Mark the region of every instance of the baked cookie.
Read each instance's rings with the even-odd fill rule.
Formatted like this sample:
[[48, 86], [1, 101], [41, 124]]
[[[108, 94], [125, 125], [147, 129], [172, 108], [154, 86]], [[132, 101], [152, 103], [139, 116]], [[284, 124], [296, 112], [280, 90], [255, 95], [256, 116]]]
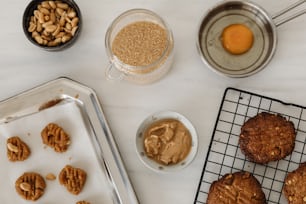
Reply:
[[289, 204], [305, 204], [306, 202], [306, 162], [300, 165], [297, 169], [287, 174], [286, 178], [285, 179], [283, 188], [283, 192], [288, 201]]
[[43, 143], [52, 148], [57, 152], [65, 152], [68, 148], [71, 142], [69, 136], [61, 127], [54, 123], [50, 123], [42, 130], [41, 135], [43, 142]]
[[59, 175], [59, 180], [60, 184], [64, 185], [69, 192], [73, 194], [78, 195], [82, 190], [85, 184], [87, 175], [85, 171], [79, 168], [76, 168], [69, 165], [66, 165], [61, 171]]
[[44, 193], [45, 187], [46, 189], [46, 184], [43, 177], [39, 174], [34, 172], [26, 172], [16, 180], [15, 184], [15, 188], [18, 194], [22, 197], [27, 200], [35, 201], [41, 197]]
[[263, 164], [267, 163], [271, 161], [276, 161], [284, 158], [288, 155], [292, 153], [295, 145], [295, 140], [296, 134], [293, 122], [287, 120], [281, 115], [262, 112], [245, 122], [241, 129], [241, 133], [239, 139], [239, 145], [241, 150], [249, 160], [258, 163]]
[[257, 180], [251, 173], [247, 172], [235, 172], [237, 173], [228, 174], [224, 175], [221, 179], [213, 182], [210, 187], [207, 200], [207, 204], [267, 204], [266, 200], [265, 195], [262, 190], [260, 184]]
[[26, 143], [21, 140], [18, 136], [14, 136], [7, 139], [7, 156], [10, 161], [23, 161], [27, 159], [30, 155], [31, 152], [30, 149]]
[[91, 204], [89, 202], [85, 201], [79, 201], [75, 204]]

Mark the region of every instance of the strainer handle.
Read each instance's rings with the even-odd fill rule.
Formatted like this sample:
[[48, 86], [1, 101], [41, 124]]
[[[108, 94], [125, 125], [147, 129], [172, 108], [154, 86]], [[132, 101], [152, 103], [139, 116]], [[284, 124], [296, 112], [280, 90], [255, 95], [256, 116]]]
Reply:
[[295, 3], [289, 6], [289, 7], [282, 10], [273, 15], [272, 18], [275, 22], [275, 25], [278, 26], [282, 25], [283, 24], [300, 16], [306, 13], [306, 9], [296, 12], [296, 13], [282, 19], [278, 21], [277, 22], [277, 18], [278, 18], [297, 7], [306, 2], [306, 0], [300, 0]]

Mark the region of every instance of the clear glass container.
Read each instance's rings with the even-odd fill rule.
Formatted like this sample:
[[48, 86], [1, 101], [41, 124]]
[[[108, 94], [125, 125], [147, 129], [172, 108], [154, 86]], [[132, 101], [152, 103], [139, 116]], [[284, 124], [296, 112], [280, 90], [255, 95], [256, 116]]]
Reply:
[[[105, 40], [106, 52], [110, 61], [110, 64], [106, 70], [106, 78], [113, 80], [125, 80], [139, 84], [146, 84], [154, 82], [160, 79], [169, 71], [172, 66], [174, 45], [173, 36], [172, 32], [169, 27], [164, 20], [155, 13], [149, 10], [143, 9], [133, 9], [125, 12], [118, 16], [112, 23], [109, 27], [106, 33]], [[118, 33], [124, 28], [129, 25], [137, 22], [151, 22], [158, 25], [166, 31], [166, 46], [161, 55], [158, 59], [147, 65], [143, 66], [135, 66], [127, 64], [120, 60], [114, 53], [112, 47], [113, 42]]]

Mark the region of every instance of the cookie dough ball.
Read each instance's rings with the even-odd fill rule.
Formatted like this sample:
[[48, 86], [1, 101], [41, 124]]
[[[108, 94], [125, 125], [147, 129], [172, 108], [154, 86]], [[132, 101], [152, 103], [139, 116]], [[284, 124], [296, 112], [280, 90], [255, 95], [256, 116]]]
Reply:
[[18, 178], [15, 183], [15, 188], [17, 193], [23, 198], [27, 200], [34, 201], [38, 200], [44, 193], [46, 186], [46, 184], [44, 178], [39, 174], [35, 172], [26, 172]]
[[83, 170], [79, 168], [74, 167], [69, 165], [66, 165], [61, 171], [59, 175], [59, 181], [61, 185], [64, 185], [69, 192], [75, 195], [78, 195], [82, 190], [85, 184], [87, 176], [87, 173]]

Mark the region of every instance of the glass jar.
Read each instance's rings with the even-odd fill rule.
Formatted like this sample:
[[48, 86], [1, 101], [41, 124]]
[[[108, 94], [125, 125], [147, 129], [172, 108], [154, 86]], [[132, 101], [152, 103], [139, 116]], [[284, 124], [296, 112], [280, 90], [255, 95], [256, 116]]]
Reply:
[[[125, 80], [139, 84], [146, 84], [154, 82], [160, 79], [172, 68], [174, 43], [172, 31], [170, 29], [163, 19], [153, 12], [145, 9], [132, 9], [123, 13], [116, 18], [109, 27], [106, 33], [105, 40], [106, 52], [110, 61], [110, 64], [106, 70], [106, 78], [113, 80]], [[162, 49], [157, 48], [156, 50], [146, 50], [146, 45], [151, 43], [156, 44], [162, 43]], [[149, 28], [153, 27], [149, 32], [143, 31], [144, 33], [132, 33], [137, 32], [137, 26], [142, 26], [139, 24], [143, 24]], [[114, 46], [120, 47], [118, 49], [125, 47], [121, 53], [122, 55], [120, 56], [114, 52]], [[137, 47], [144, 50], [137, 51], [128, 48], [128, 45], [132, 47], [137, 43], [142, 45]], [[164, 33], [165, 39], [156, 39], [158, 33]], [[148, 42], [141, 44], [141, 38], [146, 35], [146, 40], [153, 41], [148, 43]], [[128, 27], [133, 25], [135, 29], [131, 29], [123, 35], [121, 33], [130, 28]], [[143, 63], [143, 58], [151, 59], [151, 61], [147, 60], [147, 64]], [[148, 29], [146, 28], [140, 28], [140, 31]], [[116, 37], [122, 38], [117, 41]], [[153, 36], [150, 38], [151, 32]], [[132, 57], [136, 59], [128, 59]], [[133, 60], [133, 63], [128, 62]], [[116, 39], [116, 45], [114, 42]], [[158, 51], [158, 54], [154, 53]]]

